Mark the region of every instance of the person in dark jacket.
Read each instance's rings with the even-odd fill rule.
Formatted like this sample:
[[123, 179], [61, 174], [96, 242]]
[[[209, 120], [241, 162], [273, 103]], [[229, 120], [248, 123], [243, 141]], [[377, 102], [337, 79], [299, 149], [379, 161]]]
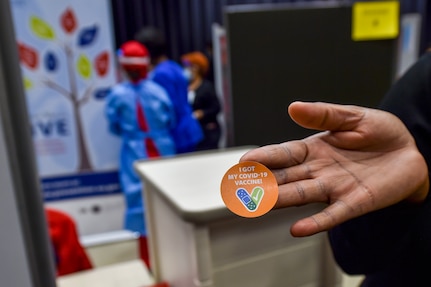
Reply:
[[181, 58], [185, 73], [189, 80], [188, 93], [188, 99], [193, 111], [193, 115], [199, 122], [204, 133], [204, 138], [196, 147], [197, 150], [204, 150], [217, 149], [221, 135], [221, 128], [219, 123], [217, 117], [221, 109], [219, 100], [217, 96], [213, 84], [205, 78], [209, 68], [209, 62], [206, 56], [200, 52], [193, 52], [183, 55]]

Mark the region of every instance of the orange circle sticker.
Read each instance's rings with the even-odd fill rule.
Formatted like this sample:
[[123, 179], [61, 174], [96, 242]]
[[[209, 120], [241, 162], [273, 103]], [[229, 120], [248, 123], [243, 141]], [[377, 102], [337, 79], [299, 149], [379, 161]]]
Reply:
[[278, 186], [274, 175], [267, 167], [257, 162], [246, 161], [248, 162], [242, 162], [231, 167], [224, 175], [221, 184], [221, 196], [227, 208], [237, 215], [245, 217], [257, 217], [265, 214], [273, 208], [278, 198]]

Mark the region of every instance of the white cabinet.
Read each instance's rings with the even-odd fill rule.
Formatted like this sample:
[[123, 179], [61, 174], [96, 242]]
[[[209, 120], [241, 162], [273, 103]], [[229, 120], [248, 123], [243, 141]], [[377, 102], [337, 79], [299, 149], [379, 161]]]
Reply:
[[245, 147], [184, 155], [165, 159], [139, 161], [134, 166], [144, 182], [144, 194], [153, 274], [156, 282], [166, 281], [174, 287], [208, 286], [213, 287], [281, 287], [295, 287], [340, 286], [341, 277], [328, 250], [325, 233], [305, 238], [293, 238], [289, 233], [290, 225], [298, 219], [311, 214], [322, 208], [319, 204], [272, 211], [261, 217], [250, 219], [236, 216], [225, 207], [220, 195], [220, 182], [227, 169], [238, 162], [239, 158], [250, 148]]

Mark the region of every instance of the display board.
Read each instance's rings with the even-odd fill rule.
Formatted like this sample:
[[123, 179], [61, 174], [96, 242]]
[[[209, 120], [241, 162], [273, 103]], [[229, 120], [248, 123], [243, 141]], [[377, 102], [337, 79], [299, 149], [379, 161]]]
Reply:
[[120, 193], [117, 173], [120, 142], [118, 138], [110, 134], [104, 114], [105, 98], [109, 90], [117, 81], [116, 74], [110, 6], [108, 0], [87, 1], [11, 0], [11, 5], [25, 91], [34, 147], [45, 201], [51, 201], [72, 198]]
[[37, 164], [37, 169], [46, 206], [64, 211], [76, 221], [79, 235], [85, 235], [122, 229], [124, 202], [118, 176], [118, 161], [121, 142], [120, 138], [110, 133], [104, 111], [106, 97], [110, 88], [117, 83], [117, 74], [110, 4], [109, 0], [68, 0], [62, 1], [40, 0], [10, 0], [16, 43], [18, 50], [29, 119], [28, 123], [24, 123], [21, 127], [31, 129], [33, 145]]
[[231, 118], [227, 119], [233, 123], [233, 145], [263, 145], [301, 138], [315, 132], [298, 127], [287, 114], [287, 106], [294, 100], [311, 101], [320, 101], [376, 107], [393, 82], [396, 69], [397, 39], [357, 41], [352, 40], [352, 6], [345, 4], [331, 4], [321, 2], [317, 4], [247, 5], [228, 7], [225, 11], [225, 21], [228, 39], [231, 87]]

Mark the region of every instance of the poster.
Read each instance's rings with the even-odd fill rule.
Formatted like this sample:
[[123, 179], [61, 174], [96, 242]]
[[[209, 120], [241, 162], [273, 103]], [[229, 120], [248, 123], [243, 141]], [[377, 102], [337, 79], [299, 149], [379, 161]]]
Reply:
[[114, 43], [109, 2], [105, 0], [10, 0], [11, 4], [17, 43], [29, 115], [34, 148], [45, 201], [100, 195], [115, 194], [120, 192], [117, 171], [120, 140], [109, 133], [104, 113], [105, 98], [109, 90], [116, 82]]

